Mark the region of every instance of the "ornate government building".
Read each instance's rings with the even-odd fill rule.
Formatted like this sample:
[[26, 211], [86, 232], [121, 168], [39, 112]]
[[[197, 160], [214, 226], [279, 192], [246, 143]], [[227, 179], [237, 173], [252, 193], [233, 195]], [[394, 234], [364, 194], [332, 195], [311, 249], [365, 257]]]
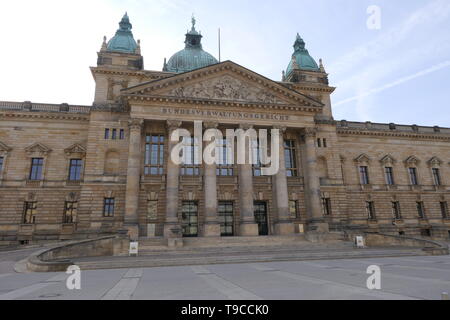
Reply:
[[[333, 119], [330, 96], [336, 88], [330, 87], [322, 61], [318, 64], [309, 54], [301, 37], [297, 35], [292, 56], [280, 82], [273, 81], [231, 61], [220, 62], [201, 47], [202, 35], [195, 29], [195, 20], [185, 39], [185, 47], [164, 63], [162, 72], [145, 70], [139, 41], [134, 41], [130, 19], [125, 14], [115, 36], [102, 44], [97, 63], [91, 70], [96, 86], [94, 103], [90, 106], [45, 104], [30, 102], [0, 102], [0, 244], [11, 244], [91, 238], [127, 230], [132, 238], [155, 238], [286, 235], [298, 233], [340, 231], [355, 233], [370, 230], [395, 234], [449, 239], [450, 233], [450, 128], [340, 121]], [[197, 165], [188, 159], [179, 166], [168, 157], [174, 145], [168, 138], [175, 129], [184, 128], [193, 131], [195, 120], [202, 120], [204, 129], [280, 129], [283, 134], [279, 152], [281, 169], [275, 176], [262, 176], [260, 165], [222, 163], [217, 165]], [[218, 141], [225, 150], [228, 141]]]

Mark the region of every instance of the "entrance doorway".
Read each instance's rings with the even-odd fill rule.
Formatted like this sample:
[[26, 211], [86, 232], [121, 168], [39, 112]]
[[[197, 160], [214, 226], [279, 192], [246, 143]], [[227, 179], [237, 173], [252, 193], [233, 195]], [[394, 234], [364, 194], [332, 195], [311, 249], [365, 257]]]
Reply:
[[234, 234], [234, 219], [233, 206], [233, 202], [229, 201], [220, 201], [219, 204], [218, 208], [219, 214], [219, 218], [221, 229], [221, 235], [222, 237], [233, 236]]
[[198, 237], [198, 206], [197, 202], [193, 201], [184, 201], [182, 205], [182, 225], [183, 237]]
[[267, 203], [263, 201], [257, 201], [255, 202], [254, 203], [254, 208], [255, 220], [258, 225], [259, 235], [262, 236], [267, 236], [269, 233], [268, 228], [267, 207]]

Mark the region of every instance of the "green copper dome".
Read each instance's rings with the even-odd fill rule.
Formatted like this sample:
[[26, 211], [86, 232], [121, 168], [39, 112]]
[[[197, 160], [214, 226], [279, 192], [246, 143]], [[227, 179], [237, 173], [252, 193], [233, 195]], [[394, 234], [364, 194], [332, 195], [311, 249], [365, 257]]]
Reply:
[[107, 51], [111, 52], [115, 52], [128, 53], [134, 54], [137, 47], [137, 44], [133, 37], [131, 30], [133, 27], [126, 12], [119, 24], [120, 28], [117, 31], [114, 37], [108, 42], [107, 47]]
[[195, 18], [192, 18], [192, 29], [186, 34], [185, 47], [184, 49], [178, 52], [171, 57], [168, 62], [164, 64], [163, 71], [169, 72], [182, 73], [205, 67], [214, 64], [218, 63], [217, 59], [210, 54], [203, 50], [201, 43], [202, 35], [196, 31], [195, 26], [196, 22]]
[[308, 51], [305, 47], [305, 43], [298, 33], [296, 40], [294, 44], [294, 52], [292, 56], [292, 59], [288, 66], [286, 71], [286, 75], [289, 75], [294, 69], [298, 69], [310, 71], [320, 71], [320, 70], [316, 62], [310, 55]]

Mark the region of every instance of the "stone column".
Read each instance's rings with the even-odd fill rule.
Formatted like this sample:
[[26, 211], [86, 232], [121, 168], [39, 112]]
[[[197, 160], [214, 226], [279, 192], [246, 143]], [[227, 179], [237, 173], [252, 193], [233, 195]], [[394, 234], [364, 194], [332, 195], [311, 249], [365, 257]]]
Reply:
[[316, 129], [312, 128], [307, 128], [303, 130], [304, 148], [304, 169], [306, 202], [308, 214], [308, 231], [325, 232], [329, 231], [328, 223], [324, 219], [321, 202], [320, 180], [317, 171], [317, 158], [315, 142], [316, 134]]
[[169, 120], [167, 122], [168, 135], [167, 139], [168, 143], [167, 166], [166, 185], [166, 219], [164, 227], [164, 238], [178, 238], [182, 237], [182, 231], [178, 215], [179, 181], [179, 173], [180, 169], [178, 164], [174, 163], [171, 158], [172, 149], [180, 142], [172, 142], [171, 137], [172, 133], [181, 126], [182, 122], [183, 121]]
[[[240, 228], [240, 236], [258, 236], [259, 234], [258, 226], [255, 222], [254, 207], [253, 184], [253, 170], [252, 165], [249, 160], [250, 156], [247, 154], [245, 164], [239, 164], [239, 188], [240, 210], [241, 223]], [[241, 125], [239, 129], [248, 130], [254, 127], [247, 125], [248, 126]], [[245, 153], [249, 153], [249, 145], [250, 141], [246, 141]]]
[[[205, 163], [204, 166], [204, 192], [205, 214], [204, 237], [220, 237], [221, 235], [220, 225], [219, 221], [218, 212], [217, 185], [217, 176], [216, 169], [217, 167], [216, 163], [209, 165]], [[217, 129], [219, 123], [211, 122], [205, 122], [204, 127], [206, 130], [211, 129]]]
[[295, 231], [295, 227], [291, 220], [289, 209], [289, 203], [288, 190], [286, 170], [285, 161], [284, 134], [286, 131], [286, 127], [275, 126], [274, 129], [278, 129], [280, 133], [279, 140], [279, 150], [276, 151], [279, 152], [279, 170], [276, 175], [272, 177], [273, 188], [274, 198], [277, 210], [277, 221], [275, 225], [275, 235], [282, 235], [293, 234]]
[[129, 148], [128, 161], [127, 178], [126, 193], [125, 212], [124, 227], [128, 230], [128, 234], [132, 240], [137, 240], [139, 237], [138, 212], [138, 208], [140, 185], [141, 161], [142, 152], [141, 151], [141, 147], [142, 129], [144, 121], [141, 119], [131, 119], [129, 123], [130, 132], [129, 137]]

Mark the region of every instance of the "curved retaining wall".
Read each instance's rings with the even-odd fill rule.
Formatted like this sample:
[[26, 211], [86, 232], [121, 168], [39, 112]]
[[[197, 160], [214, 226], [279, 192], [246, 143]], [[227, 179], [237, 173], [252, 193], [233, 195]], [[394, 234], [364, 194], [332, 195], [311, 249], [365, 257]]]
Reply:
[[71, 258], [95, 257], [108, 256], [122, 256], [127, 254], [129, 247], [129, 238], [118, 236], [108, 236], [101, 238], [74, 242], [70, 242], [40, 251], [33, 254], [27, 259], [27, 270], [34, 272], [57, 272], [66, 271], [69, 266], [73, 265]]
[[398, 246], [417, 247], [422, 248], [423, 251], [430, 255], [449, 255], [449, 247], [446, 245], [435, 241], [423, 239], [404, 236], [393, 235], [369, 232], [365, 232], [365, 237], [366, 245], [370, 247], [389, 246]]

